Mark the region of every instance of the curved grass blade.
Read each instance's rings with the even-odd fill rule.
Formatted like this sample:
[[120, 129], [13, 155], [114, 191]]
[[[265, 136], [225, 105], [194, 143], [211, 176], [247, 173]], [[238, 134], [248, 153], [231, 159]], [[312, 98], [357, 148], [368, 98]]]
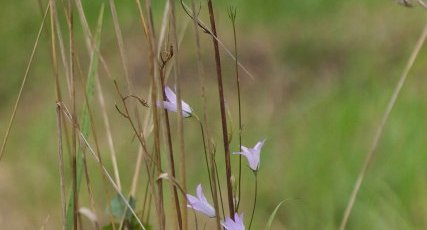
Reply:
[[266, 225], [265, 230], [270, 230], [271, 228], [271, 226], [278, 211], [281, 206], [287, 201], [289, 200], [284, 200], [280, 202], [276, 207], [270, 216]]

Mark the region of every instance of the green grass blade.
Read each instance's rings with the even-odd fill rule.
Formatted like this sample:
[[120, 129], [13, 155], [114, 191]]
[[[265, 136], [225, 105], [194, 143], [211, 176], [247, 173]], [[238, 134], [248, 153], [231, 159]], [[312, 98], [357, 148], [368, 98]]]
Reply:
[[270, 216], [266, 225], [265, 230], [270, 230], [271, 228], [271, 226], [278, 211], [281, 206], [287, 201], [289, 200], [284, 200], [280, 202], [276, 207]]
[[[104, 9], [104, 4], [102, 4], [98, 18], [98, 22], [94, 39], [95, 45], [91, 58], [86, 86], [87, 103], [89, 104], [93, 97], [94, 93], [94, 87], [95, 79], [97, 72], [99, 60], [99, 50], [101, 39], [101, 34], [103, 21]], [[89, 111], [86, 105], [83, 110], [81, 128], [82, 134], [87, 138], [89, 134], [90, 126], [90, 122]], [[83, 161], [83, 152], [79, 149], [77, 156], [77, 192], [79, 191], [81, 184], [82, 177], [84, 164]], [[71, 230], [73, 223], [73, 218], [74, 202], [72, 192], [70, 195], [67, 210], [67, 220], [66, 229]]]

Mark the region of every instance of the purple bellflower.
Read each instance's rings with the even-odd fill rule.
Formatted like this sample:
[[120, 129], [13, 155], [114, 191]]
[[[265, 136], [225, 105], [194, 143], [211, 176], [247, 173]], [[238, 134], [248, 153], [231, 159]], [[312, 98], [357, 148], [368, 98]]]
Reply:
[[203, 192], [201, 184], [200, 183], [197, 187], [196, 193], [197, 197], [187, 194], [187, 200], [188, 202], [187, 207], [191, 208], [202, 213], [211, 218], [215, 217], [216, 215], [215, 209], [210, 205], [205, 196]]
[[227, 230], [245, 230], [245, 227], [243, 221], [243, 215], [242, 213], [239, 217], [238, 213], [235, 213], [234, 216], [234, 221], [229, 217], [225, 218], [227, 219], [221, 223], [223, 227]]
[[244, 156], [247, 158], [249, 165], [250, 168], [255, 172], [258, 170], [260, 162], [260, 153], [265, 141], [265, 138], [264, 140], [257, 142], [257, 144], [253, 147], [255, 148], [248, 148], [244, 146], [241, 146], [242, 152], [235, 152], [232, 154], [239, 154]]
[[[167, 101], [160, 102], [158, 103], [159, 107], [161, 107], [167, 110], [172, 112], [176, 112], [178, 111], [178, 107], [176, 95], [170, 88], [166, 86], [164, 90], [165, 90], [166, 98]], [[181, 101], [182, 109], [182, 113], [183, 117], [190, 117], [192, 114], [192, 110], [190, 106], [186, 103], [183, 101]]]

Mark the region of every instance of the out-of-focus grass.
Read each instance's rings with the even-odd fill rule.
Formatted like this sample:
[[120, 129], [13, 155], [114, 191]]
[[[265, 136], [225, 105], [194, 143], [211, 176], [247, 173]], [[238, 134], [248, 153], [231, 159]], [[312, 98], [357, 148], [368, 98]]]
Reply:
[[[253, 229], [261, 229], [277, 203], [284, 199], [290, 199], [277, 214], [273, 229], [332, 229], [337, 228], [355, 180], [387, 101], [426, 19], [425, 12], [420, 9], [406, 9], [388, 1], [377, 2], [369, 1], [306, 0], [279, 1], [234, 0], [239, 10], [238, 23], [240, 27], [239, 39], [241, 58], [258, 77], [254, 80], [243, 77], [243, 103], [245, 126], [244, 145], [253, 145], [258, 139], [267, 137], [261, 165], [259, 203]], [[427, 227], [427, 191], [426, 151], [424, 130], [427, 111], [426, 74], [427, 54], [423, 48], [387, 125], [377, 153], [355, 205], [348, 229], [423, 229]], [[48, 47], [45, 43], [41, 48], [45, 50], [39, 55], [23, 99], [5, 156], [0, 165], [0, 225], [17, 229], [40, 226], [47, 215], [51, 216], [47, 226], [55, 230], [59, 224], [59, 180], [56, 159], [54, 94], [47, 52]], [[4, 130], [35, 33], [39, 16], [36, 5], [10, 1], [1, 4], [0, 19], [0, 66], [1, 86], [0, 127]], [[119, 157], [119, 166], [125, 187], [129, 187], [136, 150], [129, 146], [132, 136], [126, 123], [113, 109], [114, 97], [110, 96], [110, 103]], [[193, 149], [201, 149], [197, 125], [187, 121], [187, 154], [198, 154], [189, 157], [189, 171], [204, 170], [197, 162], [204, 159]], [[138, 46], [133, 29], [138, 28], [138, 20], [126, 14], [134, 12], [132, 4], [119, 8], [129, 47]], [[231, 44], [224, 2], [217, 9], [221, 32], [227, 44]], [[192, 89], [197, 84], [189, 81], [184, 84], [184, 98], [201, 111]], [[184, 65], [190, 70], [183, 69], [189, 80], [194, 72], [191, 56], [185, 55]], [[233, 79], [229, 77], [227, 91], [230, 108], [234, 109]], [[251, 174], [246, 172], [244, 199], [252, 194]], [[205, 178], [203, 174], [191, 176], [189, 189]], [[230, 59], [224, 57], [225, 73], [232, 77]], [[94, 169], [94, 184], [102, 191], [101, 178]], [[97, 12], [95, 5], [86, 5], [88, 12]], [[243, 205], [247, 219], [251, 202]], [[212, 101], [212, 115], [217, 114], [216, 101]], [[99, 207], [105, 207], [102, 196], [97, 198]], [[213, 87], [208, 92], [215, 98], [217, 88]], [[136, 74], [141, 67], [135, 64], [132, 71]], [[206, 57], [207, 74], [212, 67]], [[95, 13], [88, 18], [94, 26]], [[103, 51], [113, 53], [115, 49], [108, 50], [104, 44]], [[233, 150], [237, 150], [237, 144], [233, 141]], [[103, 43], [115, 44], [108, 40]], [[183, 46], [192, 47], [191, 43]]]

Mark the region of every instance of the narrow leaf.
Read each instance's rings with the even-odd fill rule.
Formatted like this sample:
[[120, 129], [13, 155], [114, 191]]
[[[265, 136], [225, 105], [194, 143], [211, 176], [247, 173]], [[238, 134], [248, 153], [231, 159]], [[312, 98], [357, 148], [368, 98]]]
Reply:
[[[88, 75], [86, 87], [87, 103], [89, 104], [94, 94], [94, 80], [97, 73], [99, 58], [99, 50], [101, 38], [101, 32], [103, 20], [104, 8], [104, 4], [102, 4], [99, 15], [98, 20], [97, 28], [94, 40], [95, 44], [95, 48], [93, 51], [91, 58]], [[77, 154], [77, 192], [79, 191], [81, 184], [82, 177], [84, 164], [82, 152], [80, 148]], [[81, 130], [83, 135], [87, 138], [89, 134], [90, 126], [89, 112], [86, 105], [83, 110]], [[74, 204], [73, 195], [71, 192], [70, 195], [67, 210], [67, 222], [66, 229], [71, 230], [73, 223], [73, 216]]]
[[270, 230], [271, 228], [271, 226], [276, 215], [280, 207], [287, 201], [289, 200], [284, 200], [280, 202], [276, 207], [270, 216], [266, 225], [265, 230]]

